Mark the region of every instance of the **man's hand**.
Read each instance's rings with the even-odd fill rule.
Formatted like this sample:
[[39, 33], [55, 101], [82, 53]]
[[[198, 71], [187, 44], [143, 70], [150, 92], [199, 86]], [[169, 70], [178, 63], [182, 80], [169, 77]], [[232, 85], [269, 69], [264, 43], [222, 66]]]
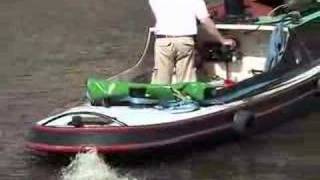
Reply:
[[224, 46], [228, 46], [232, 48], [233, 50], [235, 48], [237, 44], [236, 44], [235, 40], [231, 39], [223, 39], [222, 44]]
[[209, 17], [206, 18], [200, 19], [200, 21], [209, 34], [211, 35], [214, 41], [218, 41], [219, 42], [224, 46], [228, 46], [233, 49], [237, 46], [235, 45], [237, 45], [235, 40], [228, 38], [224, 38], [220, 33], [216, 27], [215, 22], [214, 24], [213, 20]]

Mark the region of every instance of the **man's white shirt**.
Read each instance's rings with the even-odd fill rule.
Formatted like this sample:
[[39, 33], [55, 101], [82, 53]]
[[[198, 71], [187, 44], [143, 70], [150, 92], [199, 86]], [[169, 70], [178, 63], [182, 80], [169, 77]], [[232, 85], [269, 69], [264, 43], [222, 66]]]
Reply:
[[156, 34], [181, 36], [184, 35], [193, 35], [197, 34], [197, 19], [203, 19], [209, 17], [209, 14], [205, 4], [204, 0], [149, 0], [149, 3], [154, 14], [156, 19], [155, 31]]

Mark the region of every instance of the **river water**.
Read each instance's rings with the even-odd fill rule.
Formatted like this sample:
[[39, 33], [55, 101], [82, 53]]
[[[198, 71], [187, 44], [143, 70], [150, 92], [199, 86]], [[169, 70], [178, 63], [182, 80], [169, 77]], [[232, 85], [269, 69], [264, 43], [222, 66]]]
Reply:
[[144, 180], [189, 179], [210, 180], [214, 179], [243, 180], [299, 180], [303, 179], [312, 180], [320, 179], [320, 130], [319, 111], [320, 103], [319, 98], [310, 98], [304, 103], [300, 105], [300, 109], [305, 109], [305, 113], [295, 116], [289, 121], [249, 139], [228, 142], [200, 147], [190, 147], [186, 150], [158, 155], [158, 154], [128, 159], [111, 160], [103, 159], [95, 154], [80, 154], [72, 161], [61, 159], [38, 157], [25, 151], [25, 137], [32, 123], [46, 116], [54, 110], [60, 109], [67, 104], [77, 101], [83, 96], [85, 79], [91, 76], [107, 77], [124, 69], [134, 64], [141, 53], [147, 28], [152, 22], [149, 8], [145, 0], [54, 0], [1, 0], [0, 5], [0, 112], [0, 180], [41, 179], [53, 180], [64, 179], [88, 179], [92, 180], [109, 179], [133, 179]]

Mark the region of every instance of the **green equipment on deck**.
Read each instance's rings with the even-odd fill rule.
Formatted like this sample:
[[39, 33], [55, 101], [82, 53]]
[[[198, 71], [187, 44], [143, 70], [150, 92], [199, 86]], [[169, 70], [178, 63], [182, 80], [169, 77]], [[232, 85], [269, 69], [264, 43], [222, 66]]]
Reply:
[[175, 100], [184, 100], [188, 99], [200, 102], [212, 97], [215, 93], [215, 87], [203, 82], [195, 82], [181, 83], [170, 85], [148, 84], [127, 82], [121, 81], [114, 81], [99, 79], [91, 78], [87, 80], [87, 96], [92, 105], [109, 105], [125, 103], [131, 103], [132, 98], [139, 99], [145, 99], [154, 100], [151, 102], [163, 102]]

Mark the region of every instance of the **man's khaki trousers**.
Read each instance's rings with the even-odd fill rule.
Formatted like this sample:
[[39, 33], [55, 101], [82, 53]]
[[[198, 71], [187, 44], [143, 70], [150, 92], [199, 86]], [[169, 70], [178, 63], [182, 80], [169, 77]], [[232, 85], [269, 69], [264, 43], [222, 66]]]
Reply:
[[173, 76], [174, 74], [177, 82], [191, 82], [196, 81], [195, 55], [195, 43], [193, 37], [174, 37], [170, 38], [157, 38], [155, 44], [155, 63], [152, 78], [152, 84], [171, 84]]

